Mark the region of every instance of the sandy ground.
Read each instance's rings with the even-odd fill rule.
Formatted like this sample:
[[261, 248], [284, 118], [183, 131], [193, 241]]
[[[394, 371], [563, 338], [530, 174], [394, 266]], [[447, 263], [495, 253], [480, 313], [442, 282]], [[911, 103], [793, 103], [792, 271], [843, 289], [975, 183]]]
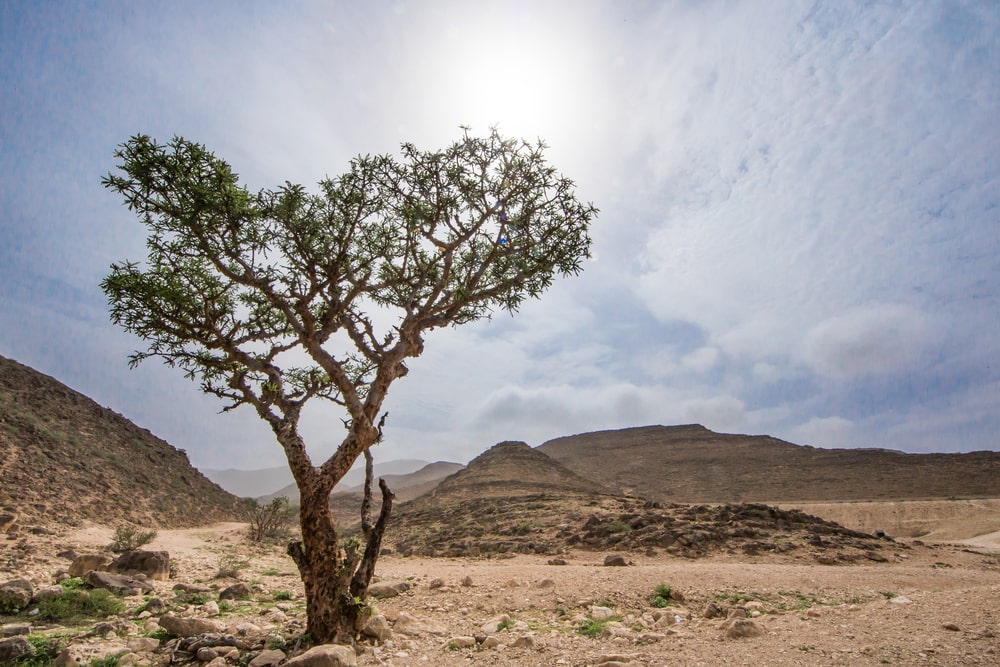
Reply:
[[[379, 560], [378, 575], [384, 580], [409, 581], [414, 587], [397, 597], [376, 602], [377, 610], [395, 623], [394, 638], [381, 645], [360, 647], [360, 665], [426, 666], [483, 665], [534, 667], [557, 665], [779, 665], [1000, 665], [1000, 553], [959, 544], [905, 547], [887, 550], [891, 562], [833, 566], [818, 565], [809, 558], [728, 556], [691, 560], [661, 554], [651, 557], [629, 554], [629, 567], [603, 567], [604, 553], [578, 551], [565, 554], [566, 565], [548, 565], [549, 557], [519, 556], [507, 559], [424, 559], [389, 556]], [[168, 590], [176, 581], [207, 582], [216, 588], [233, 582], [212, 578], [223, 556], [243, 555], [251, 562], [240, 578], [258, 587], [258, 600], [270, 600], [277, 591], [290, 591], [295, 599], [283, 606], [291, 624], [304, 618], [301, 586], [291, 560], [278, 548], [252, 551], [242, 540], [240, 524], [222, 524], [208, 528], [160, 532], [152, 547], [169, 550], [177, 571], [176, 580], [158, 584]], [[721, 620], [702, 618], [709, 603], [756, 608], [762, 614], [753, 620], [765, 634], [745, 639], [725, 639]], [[619, 620], [617, 635], [589, 638], [576, 631], [595, 605], [612, 608]], [[95, 548], [110, 542], [111, 529], [91, 527], [60, 537], [59, 543]], [[650, 606], [649, 598], [657, 584], [667, 584], [685, 597], [664, 610]], [[460, 647], [458, 638], [494, 634], [502, 645], [496, 648]], [[505, 613], [514, 626], [493, 634], [482, 631], [484, 623]], [[402, 634], [398, 618], [414, 617], [415, 635]]]

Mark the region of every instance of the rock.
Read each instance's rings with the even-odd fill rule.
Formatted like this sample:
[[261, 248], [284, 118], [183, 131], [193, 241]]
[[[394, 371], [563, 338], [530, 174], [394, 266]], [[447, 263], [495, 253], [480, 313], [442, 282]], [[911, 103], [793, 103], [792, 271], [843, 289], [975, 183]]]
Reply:
[[220, 612], [219, 604], [214, 601], [210, 601], [201, 606], [201, 612], [207, 616], [218, 616]]
[[56, 660], [56, 666], [61, 667], [82, 667], [91, 665], [95, 661], [103, 661], [110, 656], [117, 656], [128, 652], [128, 649], [120, 645], [94, 645], [78, 644], [69, 646], [62, 650]]
[[150, 637], [134, 637], [128, 639], [126, 643], [127, 648], [132, 651], [138, 653], [148, 653], [153, 651], [158, 648], [160, 643], [157, 639]]
[[567, 561], [561, 558], [555, 558], [547, 561], [547, 564], [553, 566], [560, 566], [567, 565]]
[[170, 573], [170, 559], [168, 551], [152, 551], [137, 550], [124, 552], [108, 565], [108, 571], [123, 574], [130, 574], [141, 573], [154, 580], [168, 580]]
[[21, 658], [25, 656], [31, 656], [35, 654], [34, 646], [24, 637], [20, 636], [16, 636], [8, 639], [0, 640], [0, 664], [7, 665], [12, 665]]
[[376, 639], [378, 642], [383, 643], [392, 638], [393, 633], [389, 625], [388, 620], [384, 615], [375, 615], [369, 619], [367, 623], [362, 630], [362, 635]]
[[951, 631], [960, 631], [961, 629], [957, 624], [951, 623], [946, 623], [942, 625], [942, 628]]
[[490, 635], [498, 633], [501, 625], [506, 628], [511, 622], [510, 616], [506, 614], [503, 614], [490, 619], [483, 624], [480, 629], [485, 635]]
[[0, 533], [8, 533], [15, 526], [18, 516], [10, 513], [0, 514]]
[[201, 662], [209, 662], [220, 656], [217, 651], [210, 647], [202, 647], [197, 650], [196, 655], [197, 660]]
[[27, 607], [30, 603], [34, 594], [31, 583], [24, 579], [19, 579], [6, 582], [0, 585], [0, 613], [15, 613]]
[[473, 585], [473, 581], [471, 577], [472, 576], [467, 575], [462, 579], [461, 584], [464, 587], [470, 587]]
[[67, 572], [72, 577], [82, 577], [92, 570], [100, 570], [106, 567], [111, 558], [104, 554], [83, 554], [75, 558], [69, 567]]
[[51, 586], [44, 586], [35, 591], [33, 599], [37, 602], [56, 599], [60, 597], [64, 594], [64, 589], [60, 586], [55, 585]]
[[422, 636], [428, 634], [438, 636], [442, 636], [448, 633], [446, 630], [437, 626], [417, 619], [411, 615], [405, 612], [400, 612], [392, 629], [396, 633], [416, 637]]
[[496, 648], [501, 645], [500, 639], [495, 636], [488, 636], [480, 644], [483, 649], [489, 649]]
[[520, 637], [513, 642], [512, 647], [514, 648], [533, 648], [535, 644], [534, 638], [530, 635], [526, 635]]
[[620, 554], [610, 554], [605, 557], [603, 564], [605, 566], [627, 566], [627, 562], [625, 558]]
[[369, 585], [368, 591], [369, 595], [379, 599], [391, 598], [397, 596], [411, 588], [412, 584], [406, 581], [386, 581]]
[[615, 615], [615, 611], [609, 608], [595, 605], [590, 608], [590, 615], [593, 620], [598, 621], [610, 621]]
[[355, 651], [349, 647], [345, 646], [327, 644], [314, 647], [306, 652], [287, 661], [282, 667], [356, 667], [358, 663]]
[[162, 612], [166, 606], [162, 599], [158, 597], [151, 597], [143, 607], [143, 610], [154, 614]]
[[887, 557], [873, 550], [868, 550], [864, 555], [865, 558], [874, 562], [880, 562], [884, 563], [890, 561]]
[[732, 607], [727, 614], [727, 618], [731, 619], [736, 618], [747, 618], [748, 614], [746, 609], [742, 607]]
[[718, 605], [714, 602], [712, 602], [707, 605], [703, 611], [703, 617], [707, 619], [726, 617], [727, 615], [726, 609]]
[[119, 667], [137, 666], [150, 664], [149, 658], [143, 658], [137, 654], [132, 652], [130, 652], [122, 655], [118, 656], [118, 662], [117, 663]]
[[27, 623], [13, 623], [0, 626], [0, 637], [10, 637], [30, 634], [31, 630], [31, 625]]
[[910, 599], [904, 596], [898, 596], [890, 599], [889, 603], [900, 605], [907, 605], [913, 603]]
[[251, 595], [251, 590], [247, 584], [240, 582], [227, 587], [219, 594], [219, 600], [241, 600], [248, 599]]
[[596, 664], [600, 667], [619, 667], [633, 664], [633, 656], [630, 656], [622, 654], [604, 654], [599, 656]]
[[533, 587], [539, 589], [551, 588], [555, 586], [555, 582], [553, 580], [545, 578], [538, 582]]
[[750, 638], [760, 636], [764, 634], [764, 629], [755, 621], [744, 618], [733, 618], [726, 622], [724, 626], [724, 636], [729, 639]]
[[160, 617], [158, 622], [160, 627], [169, 634], [181, 637], [189, 637], [206, 633], [218, 633], [224, 629], [220, 624], [206, 619], [190, 618], [183, 618], [174, 616], [171, 612]]
[[275, 667], [281, 663], [285, 658], [286, 654], [280, 650], [273, 649], [269, 649], [263, 651], [256, 657], [248, 663], [248, 667]]
[[147, 582], [129, 576], [96, 570], [92, 570], [84, 576], [85, 581], [94, 587], [106, 589], [123, 595], [151, 593], [155, 588]]
[[428, 587], [432, 590], [443, 588], [445, 584], [444, 580], [440, 578], [436, 578], [431, 581]]
[[601, 638], [625, 637], [629, 637], [629, 631], [622, 622], [614, 621], [608, 621], [601, 632]]
[[474, 637], [470, 636], [455, 636], [447, 641], [446, 646], [450, 647], [453, 646], [459, 648], [472, 648], [476, 646], [476, 641]]
[[204, 593], [208, 593], [212, 591], [210, 587], [202, 585], [181, 583], [177, 583], [171, 589], [175, 591], [180, 591], [180, 594]]

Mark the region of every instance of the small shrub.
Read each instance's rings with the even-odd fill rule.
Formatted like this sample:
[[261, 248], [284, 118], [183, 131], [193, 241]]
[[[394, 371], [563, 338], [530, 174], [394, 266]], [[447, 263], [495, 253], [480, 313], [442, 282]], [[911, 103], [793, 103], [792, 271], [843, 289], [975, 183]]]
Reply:
[[241, 571], [250, 565], [250, 561], [240, 556], [232, 554], [226, 554], [220, 558], [218, 571], [215, 576], [217, 578], [234, 578], [238, 577]]
[[87, 587], [87, 585], [82, 578], [75, 577], [73, 578], [69, 578], [59, 582], [59, 585], [66, 591], [74, 590]]
[[661, 583], [655, 589], [649, 600], [650, 605], [657, 608], [664, 608], [671, 605], [671, 597], [672, 589], [669, 585]]
[[620, 533], [631, 532], [633, 529], [630, 524], [619, 521], [611, 523], [607, 525], [607, 529], [609, 533], [614, 534]]
[[460, 650], [460, 647], [454, 642], [450, 642], [446, 645], [445, 649], [449, 651], [456, 651]]
[[275, 592], [273, 599], [277, 601], [286, 600], [293, 600], [293, 594], [289, 591], [283, 590]]
[[515, 622], [511, 620], [506, 620], [500, 622], [497, 627], [498, 631], [504, 631], [513, 628], [515, 624]]
[[116, 553], [121, 553], [135, 550], [151, 542], [156, 538], [157, 534], [156, 530], [146, 531], [127, 525], [120, 525], [115, 531], [112, 542], [109, 546], [110, 550]]
[[255, 499], [247, 499], [244, 514], [249, 524], [248, 537], [249, 541], [256, 543], [268, 541], [280, 541], [288, 538], [291, 533], [290, 527], [296, 514], [296, 506], [291, 506], [286, 496], [280, 496], [273, 499], [266, 505], [260, 505]]
[[21, 658], [15, 663], [17, 667], [49, 667], [56, 664], [56, 660], [65, 646], [65, 640], [60, 637], [53, 637], [42, 635], [29, 635], [27, 638], [28, 642], [34, 647], [34, 654], [30, 656], [25, 656]]
[[272, 650], [281, 650], [286, 648], [287, 644], [285, 639], [280, 635], [272, 635], [269, 639], [268, 644], [268, 648]]
[[521, 523], [512, 528], [512, 534], [520, 536], [522, 535], [526, 535], [532, 532], [533, 528], [530, 523]]

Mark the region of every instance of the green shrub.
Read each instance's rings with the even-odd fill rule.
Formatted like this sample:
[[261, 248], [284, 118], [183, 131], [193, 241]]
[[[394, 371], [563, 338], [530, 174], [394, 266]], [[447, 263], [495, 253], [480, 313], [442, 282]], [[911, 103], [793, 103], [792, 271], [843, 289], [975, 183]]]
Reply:
[[156, 530], [146, 531], [127, 525], [120, 525], [115, 531], [112, 542], [109, 546], [110, 550], [116, 553], [121, 553], [138, 549], [143, 546], [150, 543], [157, 535]]
[[29, 656], [24, 656], [15, 663], [16, 667], [51, 667], [56, 665], [56, 659], [65, 646], [65, 640], [60, 637], [53, 637], [42, 635], [30, 635], [26, 638], [35, 650], [33, 655]]
[[592, 638], [598, 637], [603, 631], [606, 625], [606, 621], [599, 621], [592, 618], [588, 618], [580, 622], [577, 628], [577, 633]]
[[282, 590], [274, 593], [273, 599], [277, 601], [284, 600], [293, 600], [293, 595], [290, 591]]
[[220, 558], [218, 571], [215, 576], [217, 578], [234, 578], [238, 577], [241, 571], [250, 565], [250, 561], [240, 556], [232, 554], [226, 554]]
[[672, 587], [666, 584], [662, 583], [655, 588], [653, 593], [649, 598], [650, 605], [657, 608], [664, 608], [671, 605], [671, 599]]
[[38, 606], [37, 619], [60, 623], [71, 623], [85, 619], [98, 618], [104, 618], [122, 613], [125, 607], [123, 600], [118, 596], [104, 589], [85, 590], [81, 589], [67, 590], [57, 598], [41, 601]]

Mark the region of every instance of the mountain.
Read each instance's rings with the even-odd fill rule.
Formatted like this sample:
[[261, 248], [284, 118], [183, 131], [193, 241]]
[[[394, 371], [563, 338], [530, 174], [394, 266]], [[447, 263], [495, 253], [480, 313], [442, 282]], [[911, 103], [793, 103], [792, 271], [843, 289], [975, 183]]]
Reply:
[[201, 469], [204, 475], [230, 493], [245, 498], [256, 498], [282, 488], [294, 482], [289, 466], [285, 465], [277, 467], [251, 470], [229, 469], [222, 470], [212, 469]]
[[620, 492], [669, 503], [888, 500], [947, 498], [1000, 497], [1000, 452], [976, 452], [964, 454], [913, 454], [881, 449], [824, 449], [798, 445], [767, 436], [756, 436], [716, 433], [698, 424], [677, 426], [650, 426], [588, 433], [552, 439], [536, 448], [575, 472]]
[[[394, 477], [398, 483], [400, 478], [412, 474], [431, 464], [425, 461], [409, 459], [400, 459], [374, 464], [373, 469], [374, 480], [385, 477], [388, 484]], [[334, 495], [345, 493], [350, 494], [363, 492], [363, 487], [365, 476], [365, 464], [364, 459], [359, 457], [352, 469], [344, 476], [334, 489]], [[265, 503], [278, 496], [286, 496], [292, 504], [297, 504], [299, 500], [299, 493], [296, 483], [292, 482], [277, 491], [264, 495], [257, 496], [258, 502]], [[401, 485], [405, 486], [410, 483], [404, 479]], [[446, 466], [461, 465], [445, 463]], [[379, 495], [376, 486], [374, 495]], [[395, 492], [395, 487], [389, 485]]]
[[108, 526], [126, 522], [150, 528], [191, 527], [237, 518], [241, 502], [192, 468], [186, 454], [123, 417], [54, 379], [0, 355], [0, 512], [17, 513], [21, 524], [39, 520], [73, 523], [85, 518]]

